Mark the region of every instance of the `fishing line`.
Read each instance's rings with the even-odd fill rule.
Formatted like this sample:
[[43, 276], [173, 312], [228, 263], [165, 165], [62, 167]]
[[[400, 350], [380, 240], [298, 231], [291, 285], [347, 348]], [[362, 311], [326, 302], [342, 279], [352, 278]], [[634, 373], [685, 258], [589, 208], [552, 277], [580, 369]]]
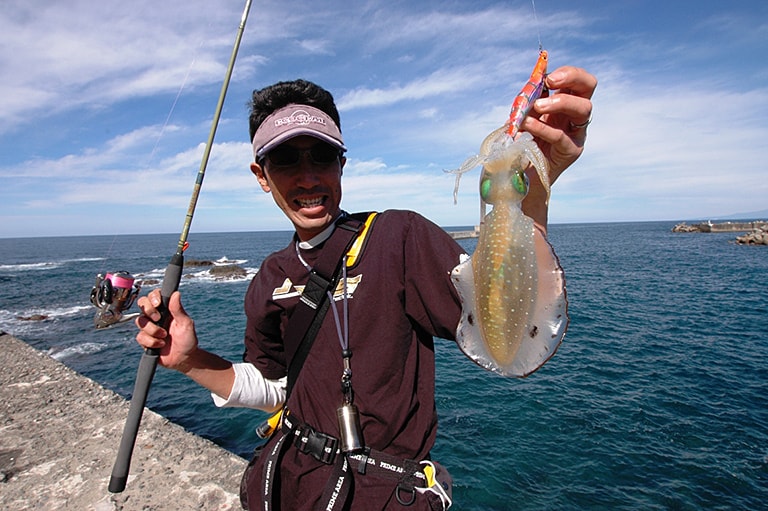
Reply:
[[[170, 297], [179, 287], [184, 261], [183, 253], [187, 245], [187, 239], [192, 219], [197, 202], [221, 113], [251, 4], [251, 0], [246, 1], [214, 115], [207, 142], [176, 251], [171, 258], [165, 272], [161, 288], [162, 305], [158, 309], [162, 315], [157, 324], [167, 330], [170, 320], [169, 305]], [[113, 493], [119, 493], [124, 490], [127, 482], [130, 463], [141, 419], [160, 354], [160, 348], [146, 348], [141, 358], [137, 372], [134, 389], [118, 452], [107, 490]]]
[[166, 129], [175, 110], [177, 104], [187, 83], [192, 70], [196, 62], [198, 52], [204, 43], [201, 41], [198, 46], [198, 50], [193, 57], [191, 61], [181, 85], [176, 95], [164, 123], [161, 128], [160, 132], [149, 156], [149, 162], [151, 162], [155, 154]]
[[[185, 88], [196, 62], [198, 55], [205, 41], [201, 40], [188, 67], [183, 80], [179, 88], [168, 113], [152, 148], [147, 158], [146, 163], [143, 164], [144, 169], [148, 169], [150, 164], [153, 160], [161, 141], [168, 126], [181, 96]], [[99, 275], [106, 275], [106, 268], [119, 234], [115, 233], [106, 252]]]
[[539, 46], [539, 50], [541, 51], [543, 47], [541, 37], [541, 32], [539, 23], [538, 19], [534, 0], [531, 0], [532, 7], [533, 11], [535, 26], [536, 26]]

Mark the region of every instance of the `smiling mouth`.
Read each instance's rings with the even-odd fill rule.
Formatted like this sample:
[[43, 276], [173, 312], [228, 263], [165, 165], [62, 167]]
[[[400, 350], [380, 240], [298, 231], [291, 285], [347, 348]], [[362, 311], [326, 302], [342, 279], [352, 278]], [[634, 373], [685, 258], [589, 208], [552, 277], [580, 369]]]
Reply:
[[308, 199], [296, 199], [295, 202], [299, 207], [304, 208], [311, 208], [323, 205], [326, 199], [327, 198], [324, 196]]

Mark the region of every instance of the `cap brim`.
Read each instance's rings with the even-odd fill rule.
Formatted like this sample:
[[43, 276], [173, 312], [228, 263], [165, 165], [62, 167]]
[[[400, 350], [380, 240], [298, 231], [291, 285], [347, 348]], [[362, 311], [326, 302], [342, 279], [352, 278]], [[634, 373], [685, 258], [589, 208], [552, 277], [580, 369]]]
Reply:
[[310, 136], [322, 140], [344, 152], [346, 152], [347, 148], [337, 140], [330, 136], [312, 129], [304, 128], [298, 128], [283, 133], [276, 137], [260, 149], [256, 155], [258, 158], [262, 158], [270, 151], [281, 144], [293, 138], [300, 136]]

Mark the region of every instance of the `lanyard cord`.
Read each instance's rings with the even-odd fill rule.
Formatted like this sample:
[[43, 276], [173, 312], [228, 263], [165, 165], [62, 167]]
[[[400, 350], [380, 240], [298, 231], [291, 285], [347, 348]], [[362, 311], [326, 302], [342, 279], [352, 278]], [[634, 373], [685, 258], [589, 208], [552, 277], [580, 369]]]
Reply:
[[[341, 385], [345, 404], [351, 404], [353, 399], [351, 380], [352, 375], [350, 359], [352, 354], [349, 348], [349, 319], [348, 300], [347, 277], [347, 256], [345, 255], [342, 262], [342, 278], [343, 326], [336, 304], [332, 290], [326, 290], [329, 299], [334, 318], [338, 338], [341, 347], [344, 367], [342, 375]], [[295, 248], [296, 254], [299, 260], [308, 271], [312, 271], [312, 267], [305, 261], [301, 255], [298, 242], [295, 242]]]
[[333, 313], [340, 345], [342, 350], [342, 354], [349, 353], [349, 342], [348, 333], [349, 335], [348, 312], [347, 280], [346, 264], [347, 256], [345, 255], [343, 259], [342, 268], [342, 296], [343, 308], [342, 312], [343, 316], [343, 326], [341, 322], [332, 291], [328, 289], [327, 293]]

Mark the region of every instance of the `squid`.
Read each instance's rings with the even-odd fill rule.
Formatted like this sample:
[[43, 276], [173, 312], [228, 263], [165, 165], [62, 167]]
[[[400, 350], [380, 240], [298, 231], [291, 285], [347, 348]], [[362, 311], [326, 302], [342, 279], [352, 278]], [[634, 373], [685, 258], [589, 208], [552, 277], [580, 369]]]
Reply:
[[[450, 274], [461, 300], [463, 312], [456, 333], [457, 344], [467, 356], [485, 369], [510, 377], [525, 377], [538, 369], [555, 353], [563, 338], [568, 325], [567, 302], [564, 273], [553, 248], [542, 231], [522, 211], [522, 202], [528, 191], [529, 183], [525, 170], [530, 166], [535, 169], [549, 199], [550, 187], [547, 161], [529, 133], [520, 132], [520, 126], [532, 107], [532, 103], [544, 93], [548, 52], [540, 50], [539, 58], [530, 79], [513, 103], [508, 122], [488, 135], [481, 145], [479, 154], [467, 159], [460, 168], [449, 172], [456, 174], [454, 197], [456, 202], [460, 176], [482, 164], [480, 183], [481, 219], [477, 247], [471, 257], [465, 258]], [[488, 204], [493, 208], [486, 214]]]

